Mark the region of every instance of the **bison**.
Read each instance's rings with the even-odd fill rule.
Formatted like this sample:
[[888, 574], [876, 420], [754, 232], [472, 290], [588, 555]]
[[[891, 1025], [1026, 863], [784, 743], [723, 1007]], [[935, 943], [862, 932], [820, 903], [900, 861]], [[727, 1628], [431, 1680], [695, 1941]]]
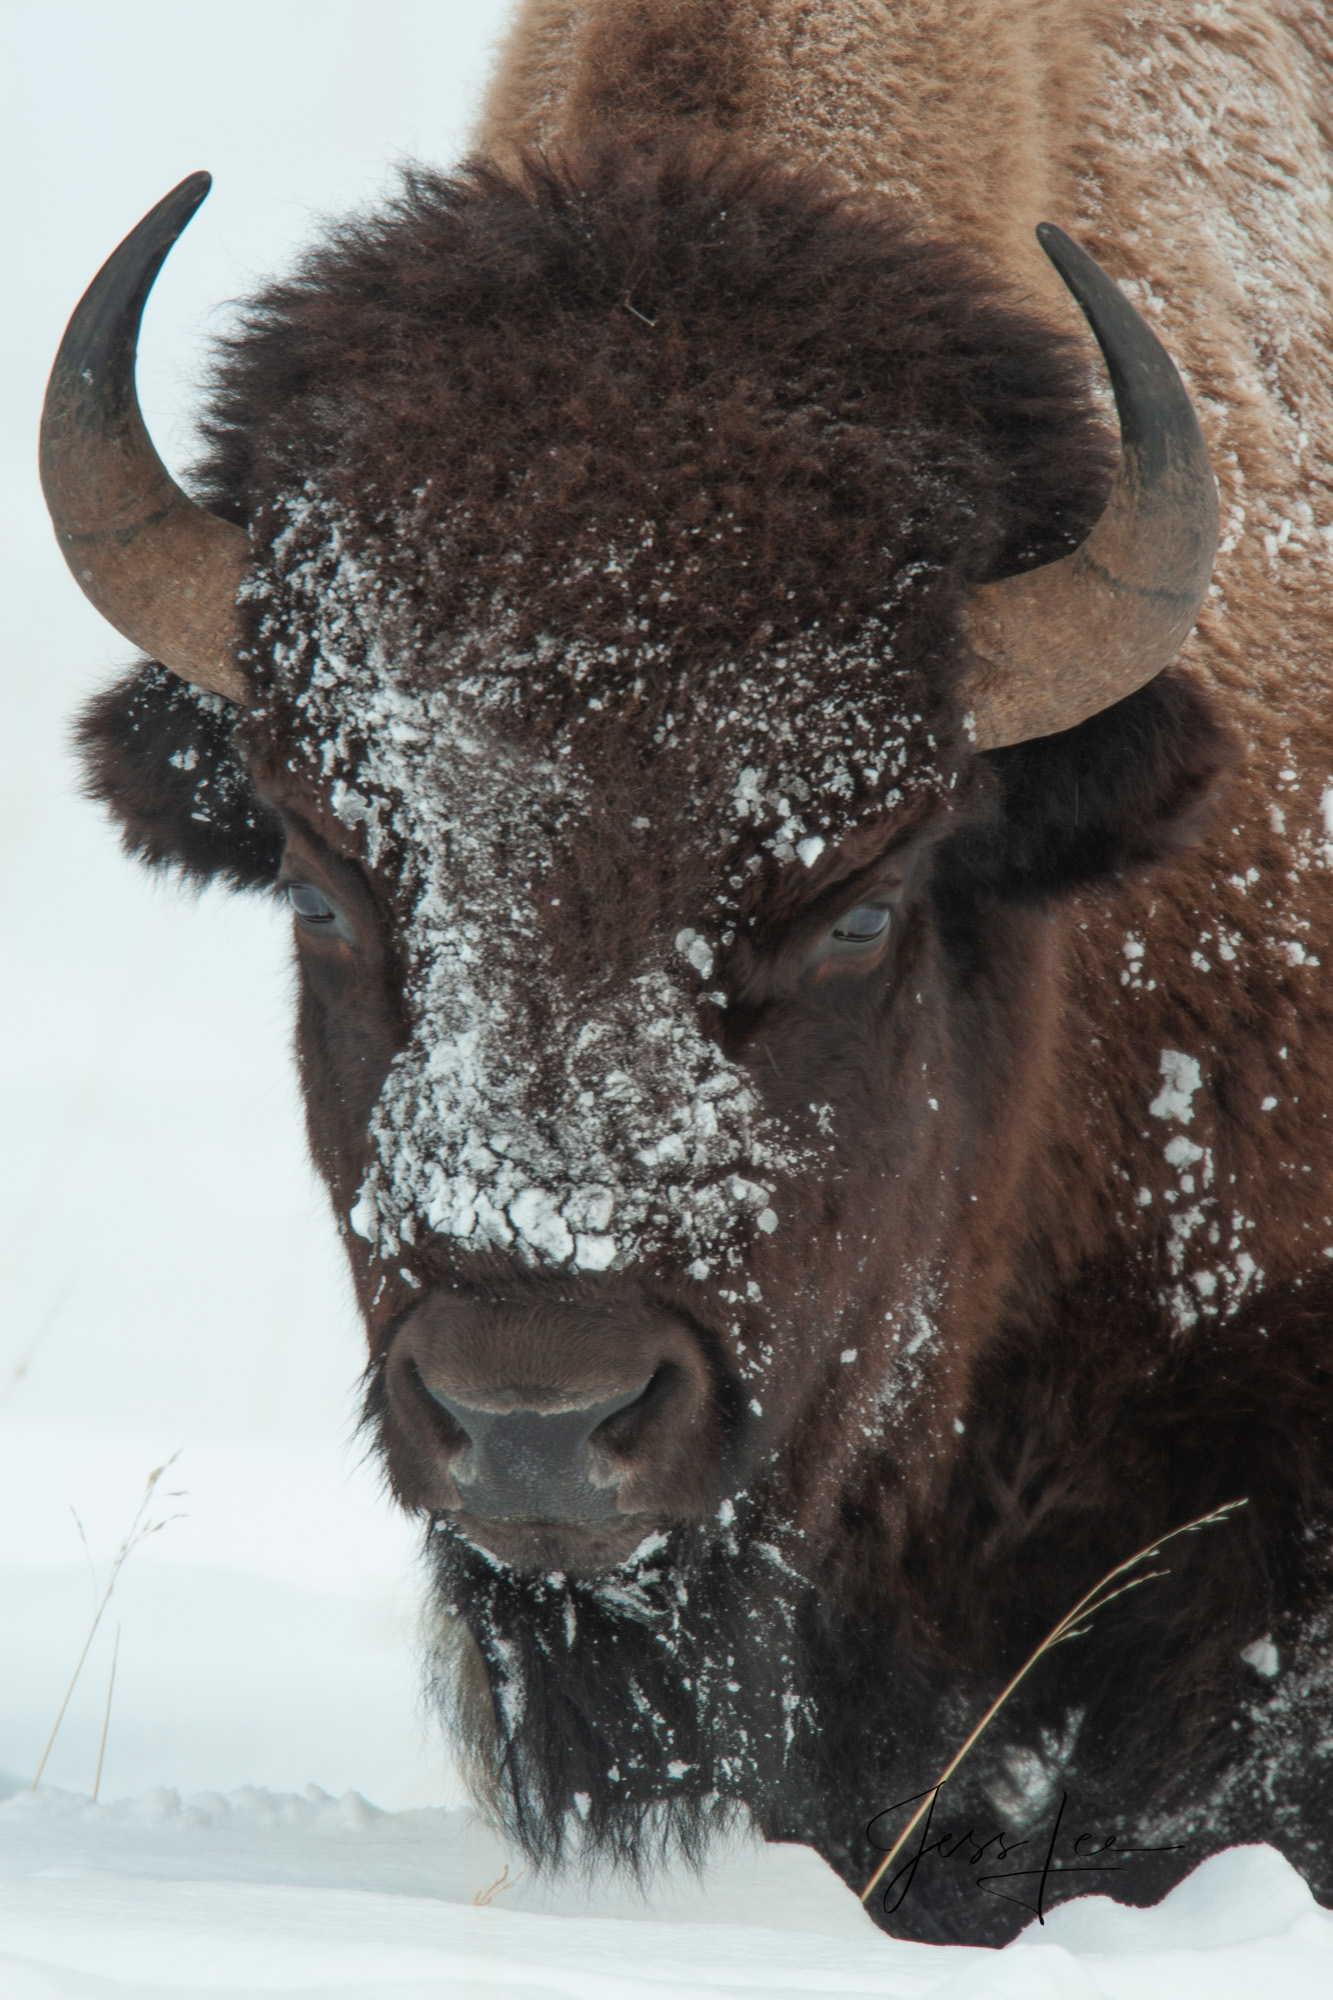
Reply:
[[1329, 33], [1317, 8], [999, 0], [985, 6], [528, 0], [491, 93], [476, 154], [452, 177], [414, 170], [383, 214], [344, 225], [249, 307], [218, 360], [193, 497], [157, 461], [133, 394], [137, 322], [157, 269], [209, 184], [184, 181], [115, 252], [74, 315], [51, 380], [42, 445], [46, 493], [70, 568], [96, 604], [148, 656], [81, 719], [89, 781], [142, 861], [286, 897], [293, 914], [309, 1139], [346, 1243], [368, 1333], [367, 1415], [398, 1499], [425, 1520], [435, 1599], [433, 1686], [488, 1805], [537, 1861], [609, 1856], [641, 1868], [746, 1816], [768, 1837], [808, 1840], [855, 1886], [1010, 1673], [1098, 1575], [1181, 1522], [1244, 1500], [1032, 1672], [933, 1807], [933, 1833], [878, 1909], [904, 1935], [998, 1942], [1033, 1905], [1013, 1843], [1047, 1854], [1045, 1899], [1098, 1887], [1142, 1903], [1222, 1844], [1265, 1838], [1333, 1894], [1333, 1684], [1329, 1669], [1333, 1018], [1326, 998], [1333, 824], [1329, 713]]

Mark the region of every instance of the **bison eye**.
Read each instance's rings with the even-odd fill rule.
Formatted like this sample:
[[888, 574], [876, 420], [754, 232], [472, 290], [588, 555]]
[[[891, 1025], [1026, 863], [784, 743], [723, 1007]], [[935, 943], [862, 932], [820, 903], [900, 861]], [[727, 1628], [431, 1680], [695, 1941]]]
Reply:
[[300, 882], [290, 882], [285, 885], [289, 903], [293, 911], [302, 922], [318, 927], [329, 926], [336, 923], [337, 914], [333, 907], [318, 889], [312, 885]]
[[835, 944], [843, 947], [864, 948], [878, 943], [888, 930], [891, 919], [891, 910], [880, 905], [864, 904], [855, 907], [839, 919], [832, 929], [831, 936]]
[[893, 911], [883, 902], [867, 902], [855, 906], [841, 915], [829, 931], [825, 932], [809, 963], [816, 967], [840, 961], [845, 965], [860, 962], [864, 967], [878, 962], [882, 946], [890, 930]]
[[297, 881], [289, 881], [283, 885], [290, 906], [300, 928], [311, 934], [336, 937], [348, 943], [355, 942], [354, 933], [339, 909], [313, 884]]

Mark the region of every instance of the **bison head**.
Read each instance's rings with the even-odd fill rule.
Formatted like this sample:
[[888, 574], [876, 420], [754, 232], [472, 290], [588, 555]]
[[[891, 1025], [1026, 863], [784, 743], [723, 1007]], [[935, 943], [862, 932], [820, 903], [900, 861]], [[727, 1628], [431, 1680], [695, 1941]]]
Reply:
[[[1220, 740], [1188, 682], [1154, 678], [1190, 626], [1212, 562], [1216, 503], [1199, 432], [1169, 361], [1106, 278], [1056, 231], [1048, 242], [1106, 349], [1122, 417], [1121, 469], [1090, 407], [1080, 349], [1012, 299], [979, 261], [813, 179], [696, 144], [411, 180], [386, 217], [346, 229], [255, 306], [221, 364], [200, 502], [185, 499], [154, 457], [133, 402], [133, 340], [148, 284], [207, 183], [186, 183], [122, 245], [71, 324], [47, 407], [46, 484], [71, 563], [96, 601], [159, 659], [95, 702], [83, 725], [94, 782], [142, 856], [287, 892], [301, 973], [300, 1049], [312, 1145], [349, 1251], [370, 1336], [370, 1407], [396, 1493], [430, 1520], [442, 1587], [481, 1640], [503, 1767], [542, 1783], [549, 1827], [579, 1791], [636, 1800], [762, 1791], [757, 1764], [784, 1756], [801, 1703], [795, 1621], [849, 1494], [875, 1491], [886, 1569], [910, 1511], [927, 1507], [952, 1461], [976, 1356], [1020, 1291], [1049, 1130], [1048, 1067], [1060, 972], [1047, 906], [1079, 883], [1153, 855], [1210, 781]], [[522, 1690], [558, 1656], [583, 1663], [534, 1705]]]

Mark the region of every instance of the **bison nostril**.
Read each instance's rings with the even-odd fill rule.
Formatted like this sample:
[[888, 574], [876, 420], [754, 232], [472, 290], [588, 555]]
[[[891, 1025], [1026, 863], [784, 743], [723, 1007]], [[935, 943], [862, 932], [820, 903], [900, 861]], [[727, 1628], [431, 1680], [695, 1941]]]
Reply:
[[617, 1515], [616, 1492], [623, 1475], [608, 1466], [601, 1452], [594, 1456], [588, 1448], [594, 1432], [641, 1401], [652, 1384], [640, 1384], [612, 1396], [543, 1408], [513, 1392], [485, 1407], [424, 1383], [428, 1394], [458, 1432], [451, 1472], [467, 1510], [485, 1518], [520, 1520], [605, 1521]]
[[446, 1448], [452, 1452], [467, 1448], [471, 1441], [470, 1435], [459, 1421], [446, 1401], [426, 1384], [416, 1369], [412, 1368], [411, 1373], [432, 1404], [433, 1429]]
[[625, 1457], [634, 1450], [647, 1427], [665, 1402], [669, 1400], [679, 1371], [669, 1364], [662, 1364], [641, 1391], [629, 1398], [603, 1420], [589, 1438], [593, 1448], [604, 1448], [618, 1457]]

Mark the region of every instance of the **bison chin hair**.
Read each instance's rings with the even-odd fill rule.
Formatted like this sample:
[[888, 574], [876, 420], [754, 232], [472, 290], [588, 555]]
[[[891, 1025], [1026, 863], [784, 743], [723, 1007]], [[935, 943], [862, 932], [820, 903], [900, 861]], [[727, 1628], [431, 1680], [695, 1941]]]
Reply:
[[808, 1718], [800, 1689], [798, 1616], [810, 1592], [771, 1525], [682, 1528], [649, 1536], [629, 1560], [601, 1577], [520, 1574], [479, 1549], [443, 1520], [432, 1524], [427, 1546], [435, 1596], [427, 1687], [484, 1810], [537, 1868], [618, 1866], [641, 1878], [672, 1855], [698, 1866], [712, 1838], [769, 1818], [786, 1790]]

